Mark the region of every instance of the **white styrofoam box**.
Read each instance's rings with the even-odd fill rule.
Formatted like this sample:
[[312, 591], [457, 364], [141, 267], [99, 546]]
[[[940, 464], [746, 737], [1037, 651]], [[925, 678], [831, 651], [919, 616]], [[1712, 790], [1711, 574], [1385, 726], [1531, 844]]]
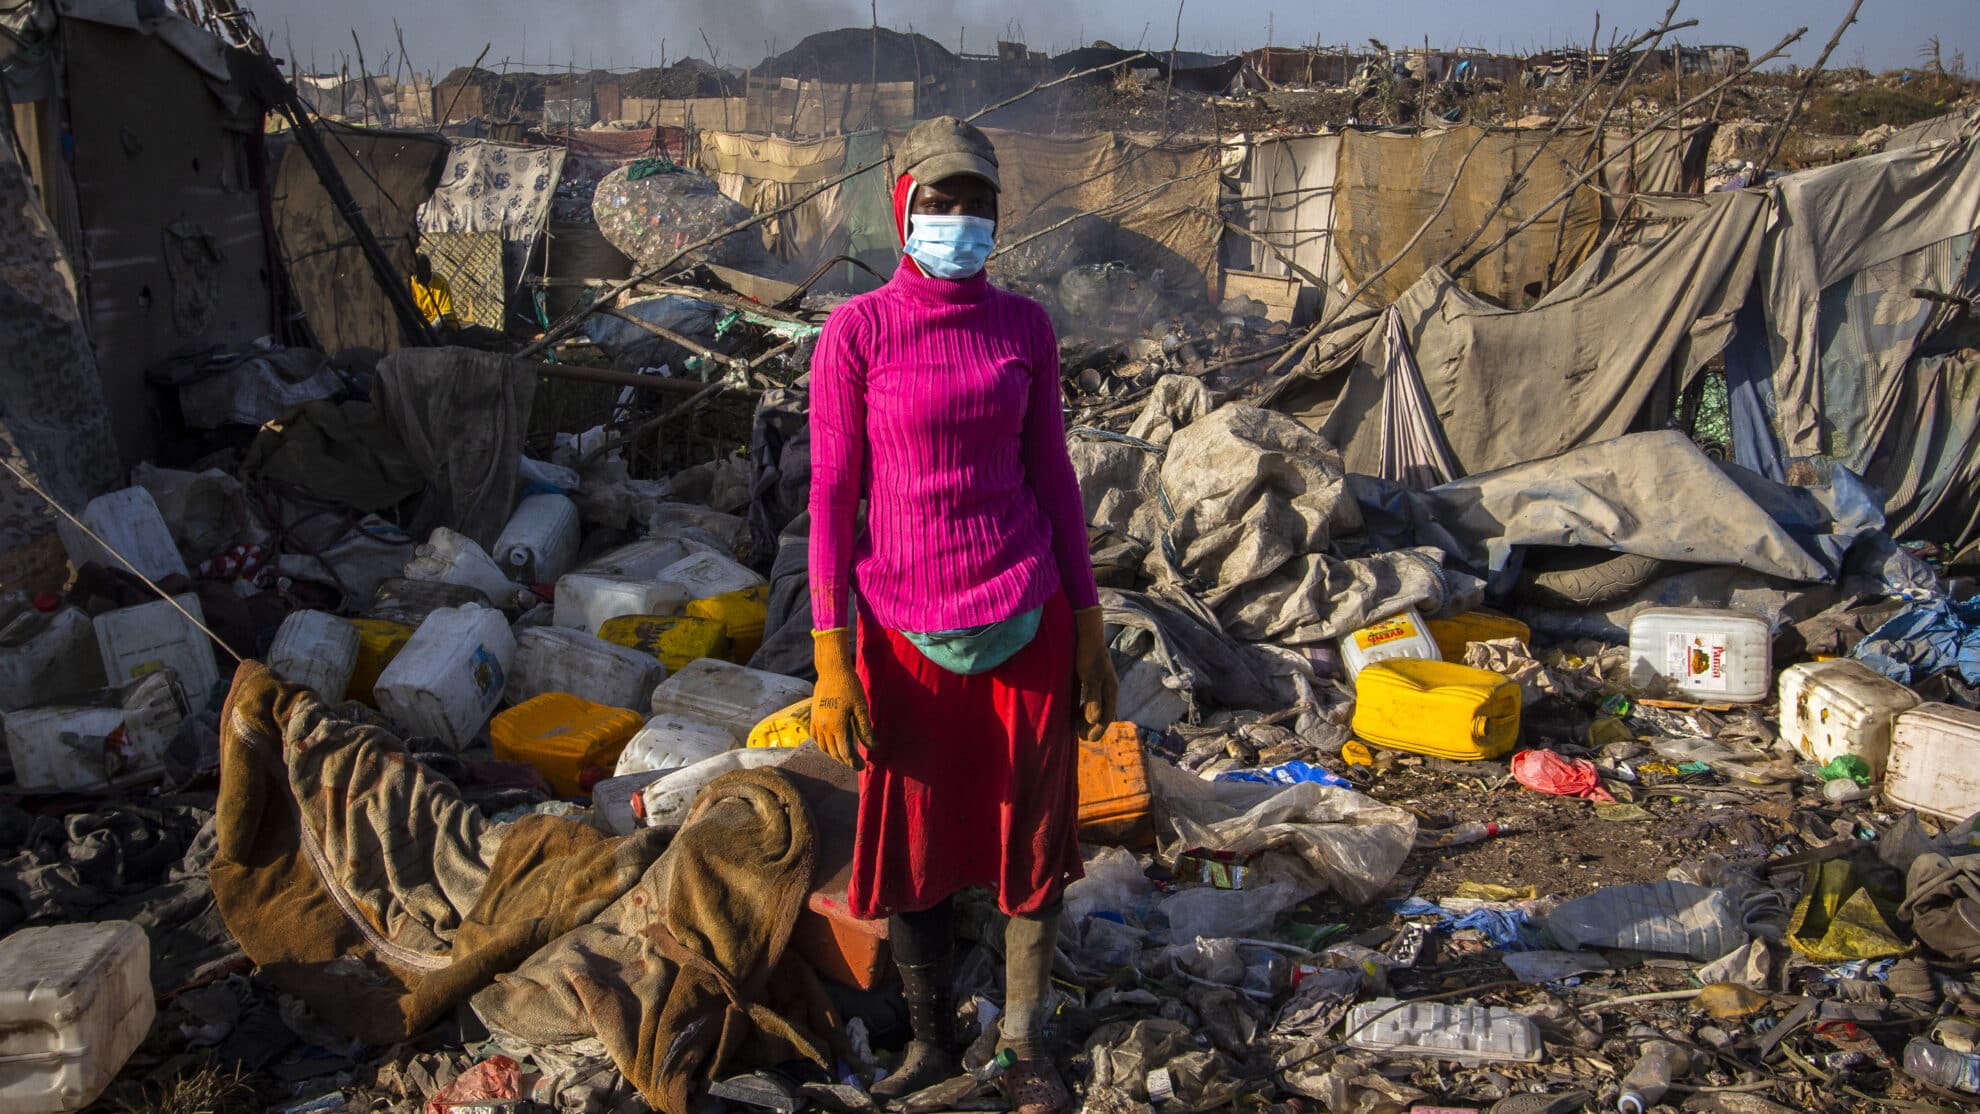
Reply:
[[1638, 614], [1629, 625], [1630, 683], [1638, 689], [1652, 689], [1661, 681], [1693, 700], [1750, 703], [1766, 699], [1773, 690], [1772, 651], [1772, 625], [1765, 617], [1745, 612], [1702, 608], [1650, 608]]
[[1356, 677], [1365, 666], [1377, 661], [1399, 659], [1441, 660], [1441, 653], [1425, 621], [1414, 607], [1400, 614], [1352, 632], [1340, 639], [1341, 656], [1350, 678]]
[[660, 715], [654, 717], [627, 743], [616, 764], [614, 776], [621, 777], [653, 770], [684, 767], [742, 746], [728, 730], [722, 726], [678, 716]]
[[291, 613], [279, 627], [267, 656], [267, 664], [272, 671], [285, 680], [308, 687], [327, 703], [342, 703], [358, 658], [360, 638], [357, 628], [342, 619], [323, 611], [303, 610]]
[[171, 676], [162, 672], [145, 677], [124, 694], [121, 707], [43, 706], [7, 712], [0, 720], [19, 793], [79, 792], [101, 790], [162, 771], [164, 752], [186, 715]]
[[651, 708], [655, 716], [671, 715], [718, 725], [729, 731], [738, 744], [746, 742], [751, 731], [765, 718], [812, 694], [813, 684], [800, 679], [704, 657], [690, 663], [661, 683], [653, 692]]
[[100, 614], [93, 622], [106, 680], [110, 686], [119, 686], [166, 668], [173, 670], [191, 706], [201, 709], [220, 677], [209, 638], [186, 616], [205, 622], [198, 596], [187, 593], [173, 597], [179, 607], [164, 599]]
[[1872, 779], [1881, 780], [1889, 749], [1895, 718], [1922, 702], [1911, 689], [1850, 658], [1797, 664], [1782, 671], [1779, 681], [1779, 736], [1804, 757], [1823, 765], [1847, 753], [1859, 757], [1870, 767]]
[[517, 652], [504, 699], [513, 705], [546, 693], [567, 693], [597, 704], [644, 711], [657, 684], [666, 676], [665, 666], [652, 655], [606, 641], [589, 632], [550, 626], [527, 629], [517, 635]]
[[554, 583], [570, 566], [576, 555], [580, 539], [579, 510], [571, 499], [561, 494], [537, 494], [523, 498], [498, 537], [491, 555], [513, 579], [525, 584]]
[[487, 607], [440, 608], [428, 616], [377, 680], [373, 691], [378, 710], [409, 734], [443, 741], [459, 749], [471, 743], [498, 705], [516, 653], [516, 640], [501, 612]]
[[1897, 715], [1884, 775], [1883, 790], [1887, 802], [1958, 823], [1980, 812], [1980, 712], [1946, 704], [1926, 703]]
[[28, 608], [0, 629], [0, 712], [57, 701], [68, 696], [101, 688], [106, 684], [92, 619], [78, 608], [66, 606], [45, 613]]
[[651, 578], [592, 572], [575, 572], [564, 575], [556, 583], [554, 602], [554, 625], [595, 634], [610, 619], [631, 615], [678, 615], [690, 598], [680, 585]]
[[[155, 581], [173, 575], [185, 576], [190, 574], [154, 498], [144, 487], [131, 487], [93, 498], [78, 518], [143, 575]], [[57, 520], [58, 536], [72, 563], [79, 568], [92, 561], [111, 569], [126, 570], [126, 565], [65, 517]]]
[[718, 553], [699, 553], [676, 563], [661, 572], [657, 579], [678, 584], [686, 591], [690, 600], [702, 599], [768, 584], [763, 577], [733, 560]]
[[22, 928], [0, 940], [0, 1109], [13, 1114], [50, 1114], [81, 1109], [95, 1101], [146, 1036], [155, 1015], [147, 939], [142, 929], [127, 920]]

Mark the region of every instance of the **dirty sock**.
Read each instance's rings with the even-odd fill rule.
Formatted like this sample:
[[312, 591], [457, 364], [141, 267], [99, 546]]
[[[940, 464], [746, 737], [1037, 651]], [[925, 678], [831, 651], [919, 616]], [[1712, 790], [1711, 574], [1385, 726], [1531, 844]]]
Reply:
[[1006, 985], [1005, 1010], [1002, 1020], [1003, 1043], [1024, 1060], [1045, 1056], [1044, 1028], [1049, 1016], [1049, 981], [1063, 907], [1057, 904], [1040, 913], [1009, 919], [1005, 932]]

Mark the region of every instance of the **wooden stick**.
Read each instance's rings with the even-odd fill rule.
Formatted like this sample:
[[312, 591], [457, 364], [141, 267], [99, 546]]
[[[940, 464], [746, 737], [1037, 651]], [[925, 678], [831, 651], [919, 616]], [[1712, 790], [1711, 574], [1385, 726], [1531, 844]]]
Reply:
[[1804, 81], [1788, 114], [1775, 132], [1763, 157], [1757, 164], [1752, 184], [1759, 185], [1779, 152], [1788, 132], [1795, 124], [1829, 58], [1838, 45], [1847, 28], [1856, 21], [1863, 0], [1854, 0], [1850, 9], [1836, 29]]
[[[659, 263], [642, 269], [611, 287], [592, 305], [571, 314], [518, 354], [522, 358], [534, 356], [571, 333], [584, 318], [625, 291], [668, 271], [690, 255], [729, 236], [752, 228], [790, 212], [815, 197], [851, 178], [885, 165], [884, 158], [832, 176], [782, 205], [726, 227], [683, 247]], [[1005, 100], [979, 110], [965, 119], [972, 121], [1045, 89], [1111, 69], [1124, 63], [1115, 62], [1080, 71], [1040, 84]], [[1147, 56], [1142, 52], [1124, 61]]]

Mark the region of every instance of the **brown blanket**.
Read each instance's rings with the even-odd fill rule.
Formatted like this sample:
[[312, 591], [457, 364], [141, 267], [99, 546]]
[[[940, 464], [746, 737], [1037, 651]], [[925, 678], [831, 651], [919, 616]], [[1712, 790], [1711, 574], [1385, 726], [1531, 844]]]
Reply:
[[[741, 771], [711, 783], [671, 847], [658, 832], [611, 839], [575, 821], [533, 814], [511, 825], [491, 825], [445, 781], [421, 767], [388, 732], [341, 718], [312, 694], [249, 662], [238, 671], [223, 717], [217, 853], [210, 872], [215, 896], [230, 931], [273, 982], [358, 1039], [383, 1044], [413, 1036], [469, 997], [490, 1028], [544, 1045], [596, 1036], [648, 1102], [673, 1114], [686, 1114], [692, 1088], [747, 1058], [827, 1060], [818, 1043], [763, 1002], [771, 981], [816, 987], [809, 971], [781, 961], [792, 923], [812, 881], [815, 842], [810, 816], [793, 787], [774, 770]], [[812, 1025], [829, 1024], [812, 993], [797, 996]]]

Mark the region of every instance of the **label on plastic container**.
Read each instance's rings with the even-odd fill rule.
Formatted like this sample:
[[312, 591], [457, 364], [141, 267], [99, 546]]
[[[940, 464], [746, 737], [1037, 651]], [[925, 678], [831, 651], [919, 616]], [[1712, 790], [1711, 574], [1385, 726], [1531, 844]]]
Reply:
[[1666, 636], [1664, 673], [1679, 685], [1696, 690], [1713, 691], [1730, 691], [1731, 683], [1727, 668], [1728, 645], [1724, 635], [1694, 635], [1682, 633], [1671, 633]]
[[470, 671], [486, 705], [497, 701], [505, 685], [505, 674], [499, 659], [484, 646], [478, 644], [470, 661]]
[[1365, 651], [1384, 645], [1417, 637], [1419, 633], [1415, 624], [1406, 616], [1398, 616], [1369, 626], [1355, 632], [1351, 637], [1358, 648]]

